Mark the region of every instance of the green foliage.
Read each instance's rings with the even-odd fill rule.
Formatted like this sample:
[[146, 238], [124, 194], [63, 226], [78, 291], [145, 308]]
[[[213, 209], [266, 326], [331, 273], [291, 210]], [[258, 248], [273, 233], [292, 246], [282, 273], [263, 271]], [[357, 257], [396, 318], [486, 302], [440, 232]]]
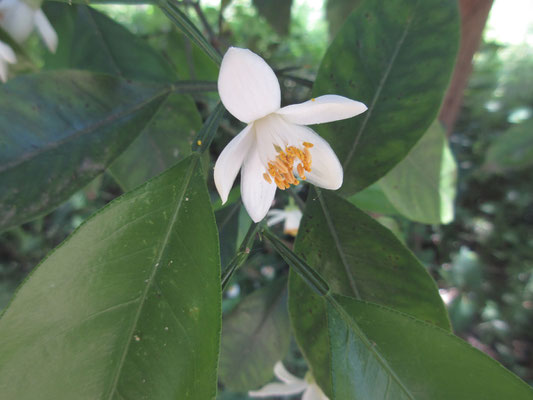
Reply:
[[220, 322], [220, 288], [218, 250], [214, 221], [198, 157], [192, 156], [156, 179], [117, 200], [90, 219], [40, 265], [18, 292], [0, 321], [0, 334], [3, 344], [0, 354], [0, 387], [7, 398], [27, 399], [153, 397], [160, 399], [190, 398], [195, 399], [213, 398], [215, 391]]
[[225, 317], [223, 323], [219, 370], [220, 378], [225, 387], [235, 391], [246, 391], [252, 388], [256, 388], [268, 382], [273, 376], [273, 368], [275, 363], [284, 358], [288, 350], [290, 338], [290, 328], [287, 310], [287, 300], [286, 279], [281, 279], [265, 287], [242, 299], [238, 306]]
[[165, 86], [130, 82], [106, 75], [75, 71], [62, 71], [29, 75], [12, 81], [0, 88], [0, 119], [2, 126], [10, 128], [2, 137], [0, 176], [0, 182], [3, 189], [0, 195], [0, 230], [22, 223], [50, 211], [105, 170], [110, 163], [136, 138], [169, 92]]
[[435, 119], [452, 70], [458, 43], [458, 14], [456, 0], [417, 1], [413, 0], [396, 0], [387, 3], [387, 8], [375, 1], [366, 1], [356, 8], [335, 38], [322, 61], [313, 90], [315, 96], [328, 93], [336, 93], [365, 102], [369, 109], [362, 117], [320, 126], [317, 131], [331, 143], [345, 169], [345, 180], [341, 190], [343, 194], [349, 196], [369, 185], [384, 175], [408, 153], [412, 146], [419, 140]]
[[[533, 290], [530, 218], [533, 194], [524, 182], [530, 182], [528, 143], [531, 126], [531, 93], [526, 90], [530, 61], [523, 61], [496, 85], [492, 69], [502, 68], [494, 46], [488, 56], [482, 52], [487, 78], [475, 75], [464, 102], [470, 122], [493, 110], [473, 131], [463, 120], [452, 144], [462, 170], [456, 220], [443, 228], [437, 225], [452, 221], [457, 169], [445, 137], [435, 119], [450, 77], [458, 42], [458, 16], [456, 0], [328, 0], [327, 13], [330, 31], [340, 30], [323, 58], [327, 42], [326, 21], [312, 21], [310, 6], [290, 1], [221, 2], [220, 7], [200, 7], [200, 2], [164, 0], [148, 5], [128, 0], [129, 6], [47, 4], [43, 7], [59, 36], [58, 53], [44, 55], [35, 37], [16, 51], [29, 53], [30, 68], [9, 68], [17, 77], [0, 88], [0, 210], [0, 225], [11, 227], [0, 240], [0, 289], [0, 305], [5, 304], [17, 281], [76, 226], [83, 224], [44, 259], [19, 289], [0, 320], [0, 388], [3, 397], [17, 399], [247, 399], [246, 391], [259, 388], [273, 378], [273, 365], [282, 359], [296, 375], [316, 380], [331, 400], [396, 398], [401, 399], [530, 399], [533, 392], [510, 372], [454, 335], [435, 281], [409, 247], [431, 266], [451, 315], [454, 331], [527, 377], [512, 352], [531, 337]], [[244, 210], [237, 185], [223, 206], [211, 179], [212, 164], [222, 149], [244, 126], [226, 113], [215, 92], [220, 55], [230, 46], [248, 47], [266, 58], [280, 78], [283, 105], [331, 92], [365, 102], [370, 109], [359, 117], [317, 127], [345, 164], [342, 195], [312, 189], [305, 183], [277, 194], [274, 207], [299, 206], [304, 216], [295, 241], [270, 221], [254, 225]], [[120, 193], [111, 175], [127, 193], [103, 207]], [[465, 161], [484, 167], [468, 173]], [[412, 221], [435, 224], [426, 228]]]
[[384, 192], [396, 210], [411, 220], [428, 224], [445, 224], [451, 222], [454, 216], [454, 205], [456, 190], [456, 184], [457, 166], [449, 147], [445, 133], [439, 122], [434, 122], [420, 140], [411, 150], [406, 157], [379, 181]]

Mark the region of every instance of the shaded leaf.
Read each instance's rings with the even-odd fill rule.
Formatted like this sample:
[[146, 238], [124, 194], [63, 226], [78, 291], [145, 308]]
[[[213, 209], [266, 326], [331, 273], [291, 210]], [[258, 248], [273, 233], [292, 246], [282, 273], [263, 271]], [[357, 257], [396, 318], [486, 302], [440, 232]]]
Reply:
[[86, 222], [38, 266], [20, 289], [0, 321], [0, 388], [3, 397], [13, 399], [178, 399], [213, 399], [216, 392], [216, 373], [220, 326], [220, 271], [216, 230], [208, 194], [197, 156], [193, 156], [157, 178], [114, 201]]
[[454, 203], [456, 191], [457, 166], [447, 142], [446, 134], [439, 122], [435, 121], [421, 139], [411, 150], [406, 157], [382, 178], [379, 182], [389, 200], [399, 212], [411, 220], [428, 224], [445, 224], [451, 222], [454, 217]]
[[111, 174], [124, 190], [130, 190], [167, 169], [174, 164], [191, 154], [191, 144], [202, 123], [201, 118], [191, 97], [172, 92], [161, 105], [157, 112], [137, 139], [112, 165], [110, 169]]
[[221, 264], [223, 268], [225, 267], [234, 256], [238, 245], [239, 221], [239, 216], [242, 205], [242, 201], [238, 201], [215, 212], [215, 214], [219, 235], [220, 248]]
[[345, 176], [342, 191], [344, 195], [349, 196], [369, 185], [384, 175], [406, 155], [435, 119], [450, 78], [458, 45], [459, 31], [459, 21], [456, 0], [392, 0], [387, 2], [387, 7], [376, 1], [367, 0], [357, 7], [338, 33], [322, 61], [313, 90], [314, 96], [335, 93], [364, 102], [369, 108], [363, 115], [343, 121], [318, 126], [317, 131], [329, 141], [344, 166]]
[[220, 362], [220, 377], [225, 386], [234, 391], [246, 391], [257, 388], [272, 379], [274, 363], [283, 359], [289, 348], [290, 334], [289, 320], [287, 310], [287, 302], [286, 279], [281, 279], [268, 286], [256, 291], [244, 298], [234, 310], [223, 319], [223, 323]]
[[106, 75], [77, 71], [53, 71], [34, 75], [21, 76], [0, 87], [0, 124], [3, 130], [0, 138], [0, 229], [22, 223], [50, 211], [102, 172], [139, 134], [168, 94], [170, 89], [159, 85], [130, 82]]
[[50, 69], [67, 68], [87, 69], [122, 76], [129, 79], [167, 82], [177, 80], [177, 76], [171, 65], [142, 39], [131, 33], [125, 28], [107, 16], [90, 7], [79, 5], [70, 6], [65, 4], [54, 3], [46, 5], [45, 9], [60, 38], [57, 54], [47, 54], [46, 59], [46, 68]]

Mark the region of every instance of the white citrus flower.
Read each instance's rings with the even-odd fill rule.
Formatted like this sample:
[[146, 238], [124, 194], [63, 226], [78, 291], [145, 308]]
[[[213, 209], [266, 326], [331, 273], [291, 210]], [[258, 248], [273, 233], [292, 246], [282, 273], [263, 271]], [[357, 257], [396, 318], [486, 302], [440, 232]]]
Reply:
[[10, 46], [1, 41], [0, 42], [0, 79], [3, 83], [7, 81], [8, 71], [8, 64], [12, 64], [16, 63], [16, 56], [14, 52]]
[[227, 146], [220, 155], [216, 163], [214, 173], [215, 184], [224, 204], [237, 175], [241, 169], [241, 193], [244, 204], [248, 213], [255, 222], [262, 220], [270, 207], [277, 187], [283, 190], [299, 183], [296, 176], [320, 187], [333, 190], [337, 189], [342, 185], [343, 171], [340, 162], [327, 142], [306, 125], [322, 123], [349, 118], [364, 112], [367, 108], [364, 104], [338, 95], [324, 95], [305, 102], [280, 108], [281, 97], [279, 83], [273, 71], [262, 58], [249, 50], [231, 47], [223, 57], [218, 80], [218, 90], [222, 102], [229, 112], [247, 125]]
[[34, 9], [24, 1], [20, 0], [0, 0], [0, 27], [6, 31], [16, 42], [21, 43], [26, 40], [33, 31], [36, 28], [42, 39], [51, 52], [55, 52], [58, 44], [58, 38], [56, 33], [46, 16], [41, 9]]
[[248, 393], [250, 397], [263, 398], [277, 396], [288, 396], [303, 393], [301, 400], [329, 400], [319, 387], [310, 377], [305, 377], [308, 379], [301, 379], [294, 376], [287, 371], [281, 362], [277, 362], [274, 368], [274, 372], [277, 378], [279, 379], [284, 383], [271, 383], [256, 391], [251, 391]]
[[297, 235], [302, 216], [302, 212], [300, 210], [296, 205], [290, 204], [282, 210], [280, 209], [273, 209], [267, 212], [267, 225], [270, 226], [274, 225], [280, 222], [284, 221], [284, 233], [290, 235], [295, 236]]

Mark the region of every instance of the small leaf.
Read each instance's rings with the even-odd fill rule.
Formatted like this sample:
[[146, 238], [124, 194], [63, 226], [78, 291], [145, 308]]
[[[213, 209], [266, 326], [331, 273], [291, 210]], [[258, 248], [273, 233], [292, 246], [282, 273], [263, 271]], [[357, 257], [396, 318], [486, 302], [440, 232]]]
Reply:
[[459, 42], [459, 18], [456, 0], [389, 0], [386, 7], [379, 1], [366, 0], [356, 8], [336, 36], [322, 61], [313, 90], [314, 98], [331, 92], [364, 102], [369, 108], [364, 114], [347, 120], [318, 126], [317, 131], [330, 142], [344, 167], [344, 183], [341, 191], [346, 196], [350, 196], [379, 179], [404, 157], [426, 131], [435, 119], [450, 78]]
[[454, 204], [456, 189], [457, 166], [447, 142], [446, 134], [439, 122], [435, 121], [428, 131], [412, 149], [406, 157], [382, 178], [379, 182], [389, 200], [399, 212], [411, 220], [428, 224], [445, 224], [451, 222], [454, 216]]
[[245, 297], [231, 313], [223, 319], [222, 337], [219, 374], [222, 381], [227, 388], [234, 391], [246, 391], [257, 388], [272, 379], [274, 363], [284, 358], [289, 348], [290, 330], [287, 308], [287, 302], [286, 279], [281, 279]]
[[53, 71], [39, 74], [21, 76], [0, 87], [0, 124], [3, 130], [0, 139], [0, 230], [28, 221], [53, 209], [98, 175], [137, 137], [168, 94], [170, 89], [160, 85], [130, 82], [106, 75], [79, 71]]
[[158, 177], [114, 201], [86, 222], [37, 267], [18, 292], [0, 320], [0, 388], [4, 399], [62, 399], [188, 399], [201, 400], [214, 398], [216, 391], [216, 375], [221, 313], [220, 290], [220, 270], [216, 228], [198, 156], [192, 156]]

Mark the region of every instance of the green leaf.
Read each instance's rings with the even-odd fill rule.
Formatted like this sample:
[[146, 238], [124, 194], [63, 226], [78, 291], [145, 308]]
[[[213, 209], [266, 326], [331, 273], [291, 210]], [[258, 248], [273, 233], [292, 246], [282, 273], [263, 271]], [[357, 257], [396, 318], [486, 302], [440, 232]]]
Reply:
[[326, 18], [328, 22], [328, 27], [330, 38], [333, 38], [351, 13], [359, 4], [361, 4], [362, 0], [326, 0]]
[[289, 348], [290, 336], [290, 328], [287, 310], [287, 302], [286, 279], [280, 279], [272, 284], [259, 290], [244, 298], [234, 310], [227, 316], [223, 320], [220, 362], [220, 378], [226, 387], [234, 391], [246, 391], [257, 388], [272, 379], [274, 363], [284, 358]]
[[379, 1], [365, 0], [350, 16], [337, 35], [322, 61], [313, 91], [315, 97], [329, 93], [334, 93], [364, 102], [369, 108], [364, 114], [344, 121], [318, 126], [317, 131], [332, 145], [344, 167], [345, 176], [342, 191], [344, 195], [349, 196], [369, 185], [384, 175], [407, 154], [435, 119], [450, 78], [458, 45], [459, 31], [459, 19], [456, 0], [389, 0], [386, 7]]
[[219, 235], [220, 248], [221, 264], [223, 268], [225, 267], [234, 256], [238, 246], [239, 220], [239, 216], [242, 205], [242, 201], [238, 201], [215, 212], [215, 214]]
[[173, 93], [168, 96], [152, 119], [137, 139], [112, 165], [110, 169], [111, 174], [124, 190], [130, 190], [167, 169], [174, 164], [191, 154], [191, 144], [201, 126], [202, 122], [193, 100], [189, 96], [185, 96], [178, 93]]
[[218, 65], [195, 44], [186, 37], [175, 30], [171, 30], [166, 37], [166, 41], [165, 52], [174, 65], [181, 79], [185, 79], [216, 80], [218, 76]]
[[132, 82], [106, 75], [77, 71], [54, 71], [40, 74], [21, 76], [0, 87], [0, 125], [4, 131], [0, 137], [0, 230], [28, 221], [53, 209], [103, 171], [139, 134], [169, 92], [169, 88], [160, 85]]
[[411, 220], [428, 224], [445, 224], [451, 222], [454, 217], [454, 203], [456, 191], [457, 166], [447, 142], [446, 134], [439, 122], [435, 121], [426, 133], [403, 160], [384, 176], [379, 182], [389, 200], [399, 212]]
[[216, 375], [220, 328], [220, 272], [216, 228], [198, 156], [192, 156], [162, 175], [116, 200], [92, 217], [39, 265], [18, 292], [0, 321], [0, 390], [6, 399], [179, 399], [213, 399], [216, 392]]
[[65, 4], [53, 3], [46, 5], [45, 9], [52, 24], [57, 31], [60, 39], [56, 55], [48, 54], [46, 58], [46, 68], [50, 69], [69, 68], [74, 68], [104, 72], [136, 80], [145, 80], [165, 82], [178, 80], [176, 73], [168, 61], [148, 45], [145, 41], [129, 32], [128, 30], [105, 15], [90, 7], [79, 5], [70, 6]]
[[219, 66], [221, 62], [221, 57], [217, 50], [210, 44], [190, 19], [179, 9], [177, 1], [173, 0], [158, 0], [158, 4], [162, 10], [182, 33], [195, 44]]
[[291, 12], [292, 0], [253, 0], [253, 4], [257, 10], [259, 15], [265, 18], [266, 20], [279, 35], [286, 35], [289, 33], [291, 18]]
[[[467, 399], [472, 400], [533, 399], [533, 392], [529, 386], [488, 356], [452, 334], [417, 319], [384, 307], [336, 295], [335, 300], [340, 306], [335, 307], [330, 301], [327, 306], [327, 331], [330, 337], [333, 400], [351, 399], [356, 400], [386, 399], [427, 400]], [[313, 304], [304, 304], [301, 311], [310, 310]], [[321, 298], [316, 301], [325, 302]]]
[[[321, 191], [318, 195], [310, 196], [295, 245], [295, 251], [325, 279], [332, 292], [384, 305], [409, 314], [449, 330], [450, 326], [447, 314], [434, 282], [424, 268], [416, 258], [389, 230], [347, 201], [332, 193]], [[289, 288], [290, 297], [289, 306], [295, 336], [304, 354], [311, 365], [316, 379], [327, 393], [331, 393], [329, 369], [314, 366], [329, 365], [331, 360], [327, 334], [322, 327], [327, 325], [326, 310], [319, 303], [311, 313], [301, 310], [308, 300], [312, 302], [311, 293], [302, 279], [291, 273]]]
[[533, 118], [518, 125], [511, 128], [495, 139], [489, 147], [486, 155], [484, 169], [493, 172], [504, 172], [528, 168], [533, 165]]
[[450, 329], [448, 317], [435, 283], [417, 258], [385, 227], [347, 201], [330, 192], [322, 191], [317, 195], [309, 197], [295, 245], [295, 251], [325, 279], [333, 292], [387, 306], [412, 315], [446, 329]]
[[348, 198], [350, 202], [366, 212], [387, 215], [397, 215], [398, 213], [385, 194], [379, 183], [375, 183], [370, 186]]

